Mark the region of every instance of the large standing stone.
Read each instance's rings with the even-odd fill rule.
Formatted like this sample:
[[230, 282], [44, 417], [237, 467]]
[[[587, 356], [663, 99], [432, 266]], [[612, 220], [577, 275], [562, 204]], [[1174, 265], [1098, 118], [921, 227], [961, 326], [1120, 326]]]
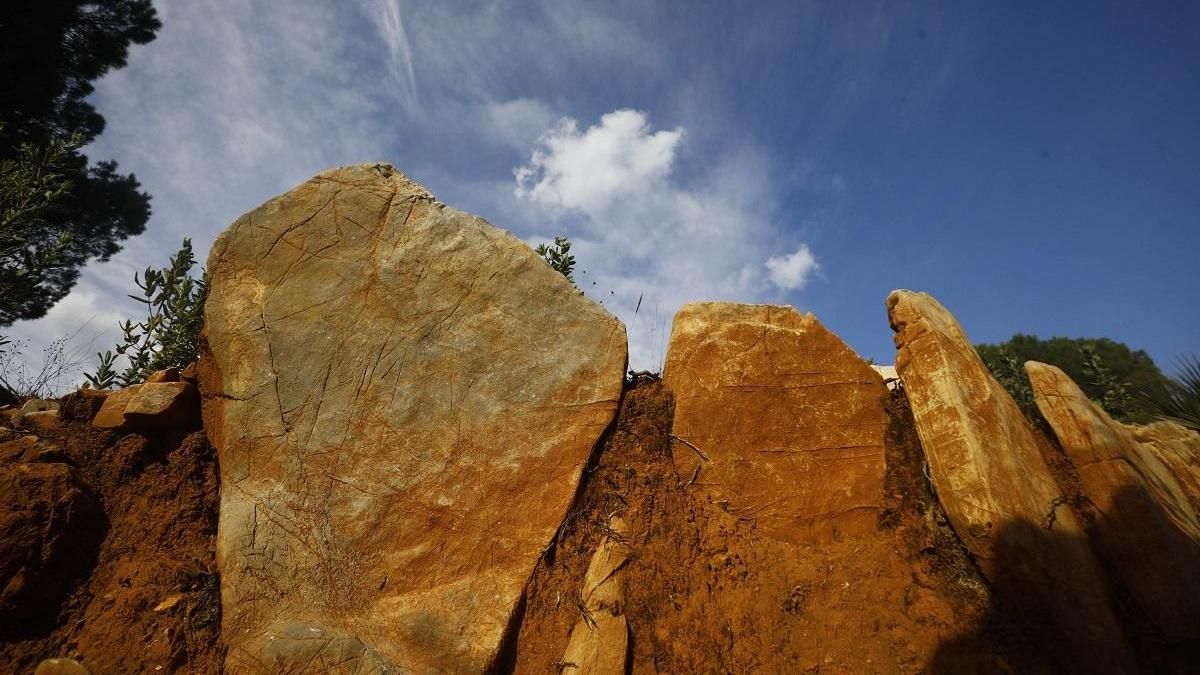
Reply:
[[1132, 660], [1109, 603], [1105, 579], [1087, 540], [1040, 453], [1032, 429], [1016, 404], [990, 373], [952, 314], [928, 294], [899, 290], [888, 295], [887, 307], [898, 350], [896, 366], [911, 406], [936, 493], [962, 542], [981, 565], [983, 573], [999, 588], [1014, 589], [1011, 595], [1033, 595], [1049, 614], [1077, 661], [1092, 672], [1132, 672]]
[[1091, 531], [1095, 533], [1102, 552], [1130, 592], [1142, 615], [1158, 630], [1158, 638], [1173, 641], [1200, 639], [1200, 557], [1200, 525], [1183, 489], [1153, 451], [1137, 442], [1131, 430], [1110, 418], [1063, 371], [1052, 365], [1029, 361], [1025, 365], [1039, 411], [1052, 428], [1062, 447], [1078, 470], [1083, 491], [1099, 512]]
[[880, 375], [813, 317], [786, 306], [698, 303], [685, 305], [675, 316], [663, 380], [676, 395], [673, 456], [681, 477], [702, 486], [732, 513], [757, 521], [767, 531], [780, 539], [797, 542], [832, 531], [865, 531], [874, 528], [883, 497], [885, 412], [883, 406], [887, 393]]
[[222, 582], [223, 622], [230, 672], [301, 670], [309, 664], [340, 672], [478, 672], [492, 664], [530, 573], [564, 516], [590, 452], [613, 417], [622, 386], [626, 349], [624, 326], [574, 289], [518, 239], [478, 218], [445, 206], [389, 165], [363, 165], [330, 170], [238, 219], [215, 243], [209, 260], [210, 288], [206, 312], [208, 350], [201, 367], [206, 429], [219, 450], [222, 478], [218, 556]]

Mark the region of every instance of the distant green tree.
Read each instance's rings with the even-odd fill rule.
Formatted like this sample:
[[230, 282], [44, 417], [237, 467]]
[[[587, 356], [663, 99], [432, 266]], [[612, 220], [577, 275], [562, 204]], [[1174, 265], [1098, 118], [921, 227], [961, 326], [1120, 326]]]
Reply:
[[49, 217], [50, 210], [73, 188], [63, 171], [69, 155], [79, 145], [76, 137], [67, 141], [53, 141], [47, 146], [22, 145], [15, 158], [0, 158], [0, 327], [23, 317], [23, 308], [29, 298], [51, 294], [68, 264], [67, 252], [71, 242], [71, 232]]
[[[1028, 380], [1021, 366], [1016, 377], [1010, 376], [1013, 361], [1020, 366], [1030, 359], [1058, 366], [1078, 384], [1088, 397], [1104, 404], [1106, 396], [1115, 418], [1128, 422], [1147, 422], [1155, 416], [1134, 400], [1126, 403], [1124, 397], [1133, 392], [1164, 392], [1168, 379], [1144, 350], [1132, 350], [1126, 345], [1107, 338], [1069, 338], [1057, 337], [1044, 340], [1032, 335], [1016, 334], [1005, 343], [980, 345], [975, 346], [989, 368], [1016, 398], [1023, 398], [1028, 387]], [[1096, 371], [1095, 365], [1102, 366], [1103, 373]]]
[[0, 296], [0, 327], [17, 320], [38, 318], [71, 290], [83, 265], [91, 259], [106, 260], [121, 249], [119, 242], [143, 231], [150, 214], [149, 199], [134, 176], [118, 174], [116, 162], [92, 163], [78, 150], [101, 134], [105, 121], [87, 100], [93, 90], [92, 82], [108, 72], [125, 65], [130, 45], [150, 42], [161, 25], [150, 0], [5, 0], [0, 20], [0, 160], [18, 161], [29, 153], [64, 151], [53, 168], [65, 188], [37, 210], [35, 221], [16, 220], [23, 228], [26, 251], [33, 257], [53, 250], [54, 265], [41, 265], [37, 274], [26, 267], [6, 280]]
[[569, 254], [571, 243], [568, 238], [555, 236], [553, 245], [541, 244], [534, 251], [540, 256], [554, 269], [559, 272], [570, 282], [574, 285], [573, 273], [575, 264], [575, 257]]

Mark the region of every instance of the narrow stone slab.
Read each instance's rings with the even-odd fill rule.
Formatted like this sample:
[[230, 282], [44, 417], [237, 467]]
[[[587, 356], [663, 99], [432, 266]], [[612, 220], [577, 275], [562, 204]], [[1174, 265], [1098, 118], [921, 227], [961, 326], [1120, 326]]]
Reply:
[[980, 565], [982, 572], [1000, 589], [1020, 589], [1011, 595], [1033, 595], [1051, 616], [1080, 666], [1090, 672], [1134, 672], [1133, 661], [1109, 602], [1105, 578], [1086, 537], [1040, 453], [1030, 425], [1008, 393], [993, 378], [959, 324], [946, 308], [928, 294], [899, 290], [888, 295], [887, 308], [898, 351], [896, 366], [910, 403], [936, 493], [961, 540]]
[[[622, 386], [627, 346], [623, 325], [575, 289], [515, 237], [474, 216], [447, 207], [389, 165], [360, 165], [326, 172], [240, 218], [218, 239], [209, 258], [210, 292], [206, 310], [207, 349], [200, 368], [206, 430], [220, 453], [222, 482], [218, 549], [228, 672], [299, 672], [311, 662], [336, 672], [479, 672], [491, 665], [533, 567], [565, 515], [590, 452], [613, 417]], [[320, 636], [318, 652], [306, 635]]]
[[1200, 580], [1195, 573], [1200, 569], [1200, 525], [1181, 485], [1150, 448], [1142, 446], [1127, 427], [1111, 419], [1106, 412], [1090, 400], [1068, 375], [1055, 366], [1031, 361], [1025, 364], [1039, 411], [1052, 428], [1061, 445], [1078, 470], [1084, 493], [1097, 509], [1098, 517], [1090, 530], [1099, 542], [1101, 551], [1132, 596], [1140, 613], [1158, 630], [1157, 640], [1177, 641], [1200, 639]]
[[676, 395], [673, 456], [681, 478], [702, 487], [731, 513], [757, 521], [768, 533], [786, 541], [801, 542], [833, 532], [873, 530], [883, 497], [885, 413], [883, 403], [887, 395], [881, 376], [810, 314], [802, 314], [792, 307], [725, 303], [686, 304], [675, 316], [663, 379]]

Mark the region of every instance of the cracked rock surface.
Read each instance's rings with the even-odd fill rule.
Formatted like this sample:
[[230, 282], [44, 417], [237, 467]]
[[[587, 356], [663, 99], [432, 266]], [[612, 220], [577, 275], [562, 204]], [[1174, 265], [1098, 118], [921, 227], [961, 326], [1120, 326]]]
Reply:
[[736, 516], [753, 519], [774, 537], [799, 544], [834, 532], [872, 532], [883, 500], [885, 411], [883, 405], [888, 393], [879, 374], [810, 314], [802, 314], [792, 307], [711, 302], [686, 304], [675, 316], [663, 379], [676, 395], [672, 454], [682, 479], [704, 487], [714, 501]]
[[206, 309], [207, 350], [200, 363], [205, 426], [221, 457], [221, 497], [218, 548], [228, 672], [479, 672], [492, 664], [530, 574], [570, 504], [589, 454], [616, 413], [627, 354], [624, 327], [537, 257], [522, 241], [476, 217], [445, 206], [389, 165], [360, 165], [327, 171], [238, 219], [215, 243], [209, 261], [210, 293]]

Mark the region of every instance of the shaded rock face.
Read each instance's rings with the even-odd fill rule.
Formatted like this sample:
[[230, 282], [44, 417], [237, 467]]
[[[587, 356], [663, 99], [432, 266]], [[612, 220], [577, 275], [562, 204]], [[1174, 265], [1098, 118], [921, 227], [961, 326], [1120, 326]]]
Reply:
[[1084, 492], [1097, 511], [1096, 521], [1089, 529], [1098, 541], [1100, 549], [1134, 599], [1140, 614], [1155, 628], [1159, 639], [1174, 641], [1200, 639], [1200, 580], [1195, 575], [1200, 566], [1200, 525], [1181, 486], [1151, 449], [1141, 446], [1130, 429], [1112, 419], [1098, 406], [1062, 371], [1055, 366], [1030, 361], [1025, 365], [1039, 410], [1053, 430], [1061, 446], [1077, 468]]
[[[324, 173], [238, 219], [217, 241], [209, 258], [210, 290], [206, 311], [207, 351], [200, 366], [206, 430], [219, 451], [222, 479], [218, 552], [229, 672], [292, 670], [458, 672], [483, 670], [492, 662], [532, 569], [565, 515], [588, 455], [613, 417], [622, 386], [626, 349], [624, 326], [579, 293], [516, 238], [478, 218], [438, 204], [428, 192], [390, 167], [362, 165]], [[312, 649], [315, 635], [331, 636], [329, 649]]]
[[771, 534], [786, 541], [799, 542], [835, 531], [863, 531], [873, 530], [882, 499], [886, 389], [880, 376], [810, 314], [803, 315], [791, 307], [724, 303], [697, 303], [684, 306], [675, 316], [663, 379], [676, 395], [673, 456], [682, 479], [701, 485], [732, 514], [752, 519]]
[[[1132, 659], [1109, 602], [1105, 578], [1092, 553], [1086, 537], [1040, 453], [1032, 429], [1013, 400], [990, 373], [952, 314], [928, 294], [899, 290], [888, 295], [887, 307], [898, 350], [896, 367], [910, 401], [918, 433], [929, 464], [932, 484], [958, 535], [993, 584], [1024, 587], [1042, 597], [1042, 603], [1079, 663], [1088, 665], [1096, 672], [1132, 672]], [[1049, 547], [1041, 529], [1055, 533], [1054, 546]], [[1005, 577], [1018, 577], [1014, 584]]]
[[34, 463], [0, 464], [0, 540], [4, 545], [0, 547], [0, 637], [27, 629], [30, 622], [36, 623], [54, 618], [73, 580], [85, 573], [95, 561], [96, 549], [104, 535], [104, 518], [97, 496], [75, 469], [64, 464]]

